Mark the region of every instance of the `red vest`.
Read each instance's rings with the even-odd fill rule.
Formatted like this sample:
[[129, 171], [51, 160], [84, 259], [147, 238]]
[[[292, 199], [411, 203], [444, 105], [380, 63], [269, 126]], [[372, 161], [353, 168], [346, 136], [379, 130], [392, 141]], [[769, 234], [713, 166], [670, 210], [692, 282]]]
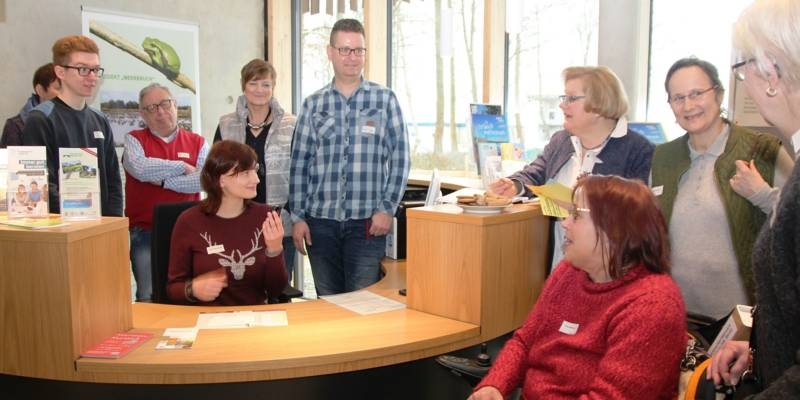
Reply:
[[[139, 181], [126, 171], [125, 192], [125, 214], [129, 219], [130, 226], [135, 226], [150, 230], [152, 223], [153, 207], [157, 204], [199, 200], [199, 193], [180, 193], [149, 183]], [[203, 167], [196, 165], [199, 152], [205, 142], [203, 136], [180, 129], [173, 142], [167, 143], [153, 135], [149, 129], [132, 131], [128, 133], [136, 138], [140, 143], [147, 157], [183, 161], [199, 168]], [[177, 157], [180, 152], [182, 157]]]

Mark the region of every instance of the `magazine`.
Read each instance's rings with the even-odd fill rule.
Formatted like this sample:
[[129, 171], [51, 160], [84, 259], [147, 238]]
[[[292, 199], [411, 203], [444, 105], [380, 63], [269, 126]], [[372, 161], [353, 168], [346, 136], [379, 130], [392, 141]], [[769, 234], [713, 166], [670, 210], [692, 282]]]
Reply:
[[42, 146], [8, 146], [8, 152], [6, 197], [6, 205], [9, 219], [32, 217], [45, 217], [49, 216], [48, 193], [48, 175], [46, 161], [46, 148]]

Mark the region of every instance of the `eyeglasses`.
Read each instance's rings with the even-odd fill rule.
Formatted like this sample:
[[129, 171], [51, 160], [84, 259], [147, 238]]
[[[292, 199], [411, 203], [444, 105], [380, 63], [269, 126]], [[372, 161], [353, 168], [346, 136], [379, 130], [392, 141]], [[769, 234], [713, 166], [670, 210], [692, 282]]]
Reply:
[[79, 76], [88, 76], [90, 72], [95, 74], [96, 77], [101, 78], [104, 73], [104, 69], [100, 67], [92, 67], [78, 66], [60, 65], [60, 67], [68, 69], [73, 69], [77, 70]]
[[690, 100], [695, 100], [704, 94], [710, 91], [718, 88], [718, 85], [716, 85], [704, 90], [694, 90], [690, 92], [686, 95], [676, 95], [671, 98], [667, 101], [673, 105], [680, 105], [684, 104], [687, 98]]
[[565, 105], [569, 105], [574, 102], [585, 98], [587, 96], [581, 95], [580, 96], [574, 95], [562, 95], [558, 96], [560, 102], [564, 104]]
[[357, 56], [364, 56], [367, 50], [366, 48], [357, 48], [341, 47], [339, 48], [335, 48], [341, 56], [349, 56], [350, 54], [354, 54]]
[[740, 81], [744, 81], [745, 79], [744, 71], [742, 67], [751, 62], [756, 61], [754, 60], [756, 59], [752, 58], [747, 60], [738, 62], [734, 64], [731, 66], [732, 72], [733, 72], [736, 79]]
[[157, 112], [158, 108], [165, 112], [170, 111], [172, 105], [174, 101], [173, 99], [165, 99], [158, 103], [142, 107], [142, 109], [148, 113], [152, 114]]
[[570, 209], [568, 217], [572, 217], [574, 221], [575, 220], [579, 220], [581, 216], [581, 213], [589, 213], [591, 210], [587, 208], [581, 208], [573, 205]]

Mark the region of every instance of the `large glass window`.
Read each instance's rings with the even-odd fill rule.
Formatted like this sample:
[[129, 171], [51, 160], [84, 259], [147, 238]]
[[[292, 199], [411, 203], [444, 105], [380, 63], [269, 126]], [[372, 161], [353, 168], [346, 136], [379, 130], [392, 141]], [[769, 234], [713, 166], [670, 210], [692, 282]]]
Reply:
[[525, 151], [524, 160], [531, 161], [539, 154], [551, 135], [562, 128], [563, 116], [559, 106], [558, 96], [565, 93], [561, 73], [564, 68], [577, 65], [596, 65], [598, 44], [598, 14], [599, 0], [551, 0], [527, 1], [518, 0], [507, 2], [508, 60], [507, 114], [512, 141], [518, 143]]
[[331, 82], [333, 78], [333, 70], [327, 57], [326, 47], [329, 43], [330, 33], [334, 23], [338, 20], [344, 18], [352, 18], [363, 22], [363, 0], [343, 2], [323, 1], [316, 0], [309, 3], [305, 1], [301, 2], [306, 9], [302, 9], [300, 46], [301, 50], [301, 98], [303, 99]]
[[483, 63], [484, 0], [395, 0], [392, 6], [392, 46], [391, 85], [399, 99], [409, 131], [412, 159], [412, 169], [419, 172], [438, 168], [450, 176], [476, 176], [477, 172], [473, 158], [471, 137], [466, 124], [469, 113], [469, 104], [478, 102], [481, 96]]
[[[664, 83], [668, 69], [677, 59], [693, 56], [709, 61], [717, 67], [721, 81], [728, 90], [730, 85], [731, 45], [731, 32], [733, 23], [741, 12], [753, 0], [652, 0], [652, 22], [648, 106], [647, 120], [653, 122], [661, 122], [669, 139], [673, 139], [685, 133], [676, 122], [668, 103]], [[724, 109], [728, 103], [726, 89], [726, 96], [722, 104]]]

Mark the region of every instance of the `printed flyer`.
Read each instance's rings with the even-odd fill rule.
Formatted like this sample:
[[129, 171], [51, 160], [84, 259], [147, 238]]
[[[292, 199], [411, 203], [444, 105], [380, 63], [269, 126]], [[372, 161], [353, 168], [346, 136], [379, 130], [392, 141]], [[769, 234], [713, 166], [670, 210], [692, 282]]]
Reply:
[[61, 215], [63, 220], [99, 219], [101, 216], [100, 191], [99, 178], [97, 174], [98, 168], [97, 152], [95, 148], [59, 148], [59, 155], [60, 166], [59, 179]]
[[8, 157], [6, 193], [6, 201], [9, 219], [36, 217], [47, 217], [49, 213], [48, 200], [48, 177], [46, 161], [46, 148], [42, 146], [9, 146], [8, 151]]

